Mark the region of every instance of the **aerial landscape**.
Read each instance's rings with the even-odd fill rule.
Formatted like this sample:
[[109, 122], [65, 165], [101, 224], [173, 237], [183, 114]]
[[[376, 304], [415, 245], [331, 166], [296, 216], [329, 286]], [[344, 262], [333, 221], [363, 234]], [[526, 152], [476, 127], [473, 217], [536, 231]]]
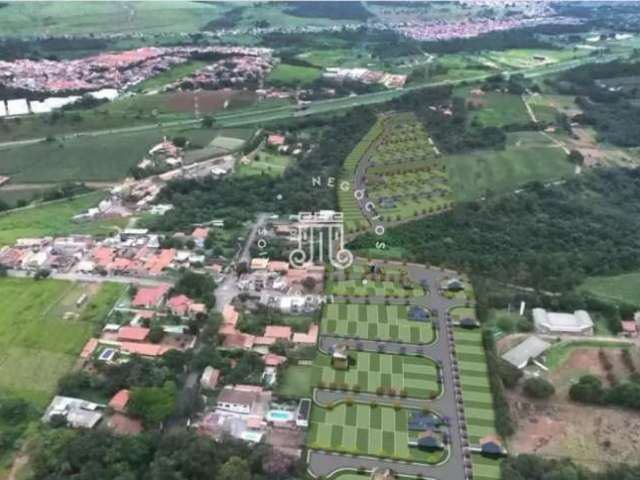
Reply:
[[0, 2], [0, 480], [640, 480], [640, 1], [453, 0], [445, 1], [5, 1]]

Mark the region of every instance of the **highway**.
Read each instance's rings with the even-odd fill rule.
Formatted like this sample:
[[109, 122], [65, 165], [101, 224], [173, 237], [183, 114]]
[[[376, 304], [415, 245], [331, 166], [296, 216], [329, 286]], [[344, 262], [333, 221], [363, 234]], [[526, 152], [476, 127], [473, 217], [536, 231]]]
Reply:
[[[213, 116], [216, 125], [223, 127], [234, 127], [256, 125], [269, 122], [329, 113], [364, 105], [368, 105], [386, 102], [406, 93], [426, 88], [441, 86], [454, 86], [465, 83], [482, 81], [496, 73], [492, 73], [459, 79], [425, 83], [411, 86], [400, 89], [369, 93], [355, 96], [313, 101], [303, 108], [293, 105], [282, 105], [263, 109], [254, 107], [230, 112], [224, 112]], [[588, 57], [527, 69], [504, 70], [505, 75], [522, 74], [529, 79], [557, 73], [588, 63], [601, 63], [618, 59], [626, 54], [620, 53], [615, 53], [596, 57]], [[159, 128], [196, 126], [201, 123], [201, 119], [187, 119], [112, 129], [78, 132], [58, 136], [59, 139], [66, 140], [81, 137], [91, 137], [153, 130]], [[46, 141], [44, 137], [6, 142], [0, 143], [0, 148], [18, 147]]]

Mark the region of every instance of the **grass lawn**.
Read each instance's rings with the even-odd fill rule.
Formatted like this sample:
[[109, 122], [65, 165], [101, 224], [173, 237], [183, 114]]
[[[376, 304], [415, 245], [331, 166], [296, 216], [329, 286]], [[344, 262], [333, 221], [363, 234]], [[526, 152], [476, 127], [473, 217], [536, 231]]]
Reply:
[[377, 393], [379, 388], [383, 388], [385, 393], [393, 390], [397, 394], [404, 390], [409, 397], [423, 399], [432, 398], [440, 392], [436, 365], [429, 358], [350, 351], [350, 364], [348, 370], [336, 370], [331, 365], [331, 356], [319, 353], [314, 363], [312, 378], [312, 385], [329, 388], [352, 389], [357, 386], [363, 392]]
[[[123, 287], [115, 284], [77, 284], [63, 281], [5, 278], [0, 280], [0, 388], [12, 394], [30, 401], [40, 407], [45, 406], [55, 389], [58, 379], [70, 369], [77, 359], [77, 355], [92, 332], [95, 323], [109, 311]], [[89, 302], [78, 308], [74, 303], [85, 292], [89, 297]], [[67, 313], [75, 314], [70, 317], [64, 318]]]
[[316, 68], [293, 65], [285, 64], [279, 64], [269, 74], [266, 79], [268, 83], [276, 85], [298, 85], [303, 86], [311, 83], [321, 76], [321, 70]]
[[550, 181], [573, 175], [575, 167], [566, 159], [566, 155], [562, 149], [557, 147], [508, 147], [502, 151], [488, 151], [450, 156], [447, 163], [449, 167], [449, 181], [457, 201], [467, 201], [479, 198], [489, 192], [502, 193], [511, 191], [526, 183], [534, 181]]
[[289, 156], [265, 152], [261, 152], [254, 161], [246, 165], [239, 163], [235, 173], [240, 176], [258, 175], [281, 176], [285, 170], [292, 162], [293, 158]]
[[499, 480], [502, 478], [500, 470], [501, 459], [490, 458], [477, 454], [472, 454], [472, 460], [473, 476], [474, 480]]
[[467, 427], [471, 443], [477, 443], [481, 437], [491, 434], [495, 434], [495, 418], [492, 403], [492, 395], [488, 377], [486, 361], [480, 329], [471, 330], [456, 328], [454, 332], [456, 351], [460, 372], [462, 391]]
[[34, 237], [73, 234], [107, 234], [113, 231], [115, 227], [123, 227], [127, 225], [128, 219], [108, 219], [90, 222], [74, 223], [72, 217], [85, 209], [95, 206], [103, 196], [103, 192], [95, 192], [90, 194], [77, 197], [70, 200], [62, 200], [28, 208], [10, 211], [0, 215], [0, 246], [14, 243], [17, 238], [28, 237]]
[[635, 305], [640, 305], [640, 272], [633, 272], [633, 273], [611, 276], [606, 276], [588, 277], [578, 288], [578, 290], [588, 293], [602, 300], [616, 303], [620, 302]]
[[321, 325], [321, 333], [323, 334], [366, 339], [395, 340], [412, 343], [430, 343], [434, 337], [434, 333], [431, 323], [411, 321], [407, 317], [407, 307], [395, 305], [363, 305], [334, 303], [325, 305]]
[[416, 285], [412, 288], [406, 289], [394, 282], [390, 281], [349, 280], [333, 281], [328, 292], [335, 295], [344, 296], [364, 297], [369, 296], [382, 297], [386, 296], [400, 298], [407, 298], [418, 297], [424, 295], [424, 290]]
[[290, 365], [285, 368], [283, 379], [278, 382], [277, 395], [282, 397], [293, 398], [310, 397], [312, 393], [311, 379], [313, 367], [309, 365]]
[[409, 460], [424, 463], [436, 463], [444, 457], [444, 452], [427, 453], [408, 446], [409, 438], [408, 424], [409, 410], [359, 404], [348, 405], [340, 404], [330, 409], [323, 408], [313, 405], [309, 429], [307, 435], [307, 446], [311, 448], [320, 448], [328, 450]]

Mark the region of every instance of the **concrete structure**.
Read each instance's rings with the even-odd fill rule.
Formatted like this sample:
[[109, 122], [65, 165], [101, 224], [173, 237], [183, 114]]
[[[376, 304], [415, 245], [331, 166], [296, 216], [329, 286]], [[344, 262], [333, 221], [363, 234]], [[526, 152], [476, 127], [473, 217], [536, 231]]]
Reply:
[[565, 313], [548, 312], [544, 309], [540, 308], [534, 308], [532, 312], [536, 331], [541, 333], [550, 334], [593, 335], [594, 327], [593, 321], [587, 312], [583, 310], [576, 310], [573, 314]]
[[551, 345], [548, 343], [535, 336], [530, 336], [521, 343], [504, 354], [503, 353], [502, 358], [517, 368], [522, 369], [526, 367], [531, 359], [535, 360], [547, 350]]
[[95, 403], [76, 398], [63, 396], [55, 396], [41, 419], [45, 422], [49, 422], [56, 417], [61, 417], [65, 419], [68, 425], [74, 428], [94, 428], [102, 418], [105, 405]]

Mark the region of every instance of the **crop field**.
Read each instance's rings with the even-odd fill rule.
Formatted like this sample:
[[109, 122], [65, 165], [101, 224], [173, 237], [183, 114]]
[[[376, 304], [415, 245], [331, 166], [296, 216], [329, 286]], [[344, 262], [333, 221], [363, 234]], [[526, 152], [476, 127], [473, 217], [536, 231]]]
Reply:
[[625, 303], [633, 305], [640, 305], [640, 272], [632, 272], [632, 273], [610, 276], [600, 276], [588, 277], [577, 289], [583, 291], [596, 297], [602, 300], [617, 303]]
[[[94, 323], [106, 315], [122, 292], [122, 285], [112, 284], [81, 284], [52, 280], [35, 281], [31, 279], [6, 278], [0, 280], [0, 388], [42, 407], [47, 403], [55, 388], [59, 378], [69, 370], [76, 360], [77, 355], [92, 332]], [[79, 308], [74, 302], [83, 294], [89, 295], [89, 301]]]
[[528, 124], [531, 120], [521, 96], [512, 94], [496, 92], [484, 92], [481, 94], [469, 94], [467, 101], [475, 106], [474, 110], [470, 112], [470, 117], [471, 121], [476, 120], [485, 126], [492, 126], [501, 127], [512, 124]]
[[409, 460], [425, 463], [437, 463], [443, 456], [444, 452], [427, 453], [408, 446], [410, 435], [408, 428], [409, 410], [387, 407], [356, 404], [348, 405], [343, 403], [330, 408], [321, 408], [314, 404], [312, 409], [309, 429], [307, 435], [307, 446], [312, 448]]
[[407, 318], [407, 307], [396, 305], [363, 305], [334, 303], [325, 305], [321, 325], [321, 334], [375, 340], [390, 340], [423, 344], [430, 343], [434, 338], [434, 333], [431, 323], [412, 321]]
[[443, 210], [450, 206], [452, 198], [445, 166], [438, 151], [422, 126], [412, 114], [398, 114], [385, 120], [383, 133], [370, 154], [366, 171], [366, 188], [368, 199], [375, 204], [376, 213], [386, 222], [398, 221]]
[[[369, 131], [356, 146], [344, 161], [342, 171], [340, 178], [340, 183], [346, 183], [353, 186], [353, 180], [358, 164], [363, 157], [382, 133], [384, 120], [380, 117]], [[363, 215], [354, 194], [354, 188], [343, 189], [338, 186], [338, 202], [340, 209], [344, 215], [344, 223], [346, 232], [350, 233], [363, 230], [367, 228], [369, 224], [367, 220]]]
[[462, 391], [467, 428], [471, 445], [476, 443], [483, 437], [490, 434], [495, 434], [495, 418], [492, 403], [492, 396], [489, 381], [485, 355], [481, 337], [481, 329], [470, 330], [456, 327], [454, 334], [456, 349], [456, 355], [460, 372]]
[[125, 227], [129, 219], [108, 219], [89, 222], [74, 223], [71, 218], [81, 211], [97, 205], [104, 195], [102, 192], [98, 192], [77, 197], [71, 200], [63, 200], [27, 208], [7, 212], [0, 215], [0, 246], [13, 244], [17, 238], [28, 237], [38, 237], [51, 235], [86, 234], [105, 235], [114, 231], [115, 227]]
[[502, 193], [512, 190], [528, 182], [537, 181], [545, 182], [559, 179], [573, 175], [575, 168], [566, 158], [565, 152], [560, 148], [554, 145], [547, 146], [515, 147], [509, 146], [503, 151], [489, 151], [450, 156], [446, 158], [448, 167], [450, 184], [457, 201], [469, 201], [480, 197], [489, 192]]
[[351, 351], [349, 351], [350, 363], [348, 370], [341, 370], [331, 367], [331, 356], [319, 353], [315, 359], [312, 375], [312, 385], [327, 388], [347, 390], [358, 389], [363, 392], [378, 393], [387, 393], [395, 395], [405, 394], [409, 397], [423, 399], [434, 398], [440, 391], [436, 365], [429, 358]]
[[304, 86], [309, 84], [320, 77], [321, 73], [320, 69], [309, 67], [285, 64], [279, 64], [270, 72], [266, 79], [267, 83], [278, 85], [287, 85]]

